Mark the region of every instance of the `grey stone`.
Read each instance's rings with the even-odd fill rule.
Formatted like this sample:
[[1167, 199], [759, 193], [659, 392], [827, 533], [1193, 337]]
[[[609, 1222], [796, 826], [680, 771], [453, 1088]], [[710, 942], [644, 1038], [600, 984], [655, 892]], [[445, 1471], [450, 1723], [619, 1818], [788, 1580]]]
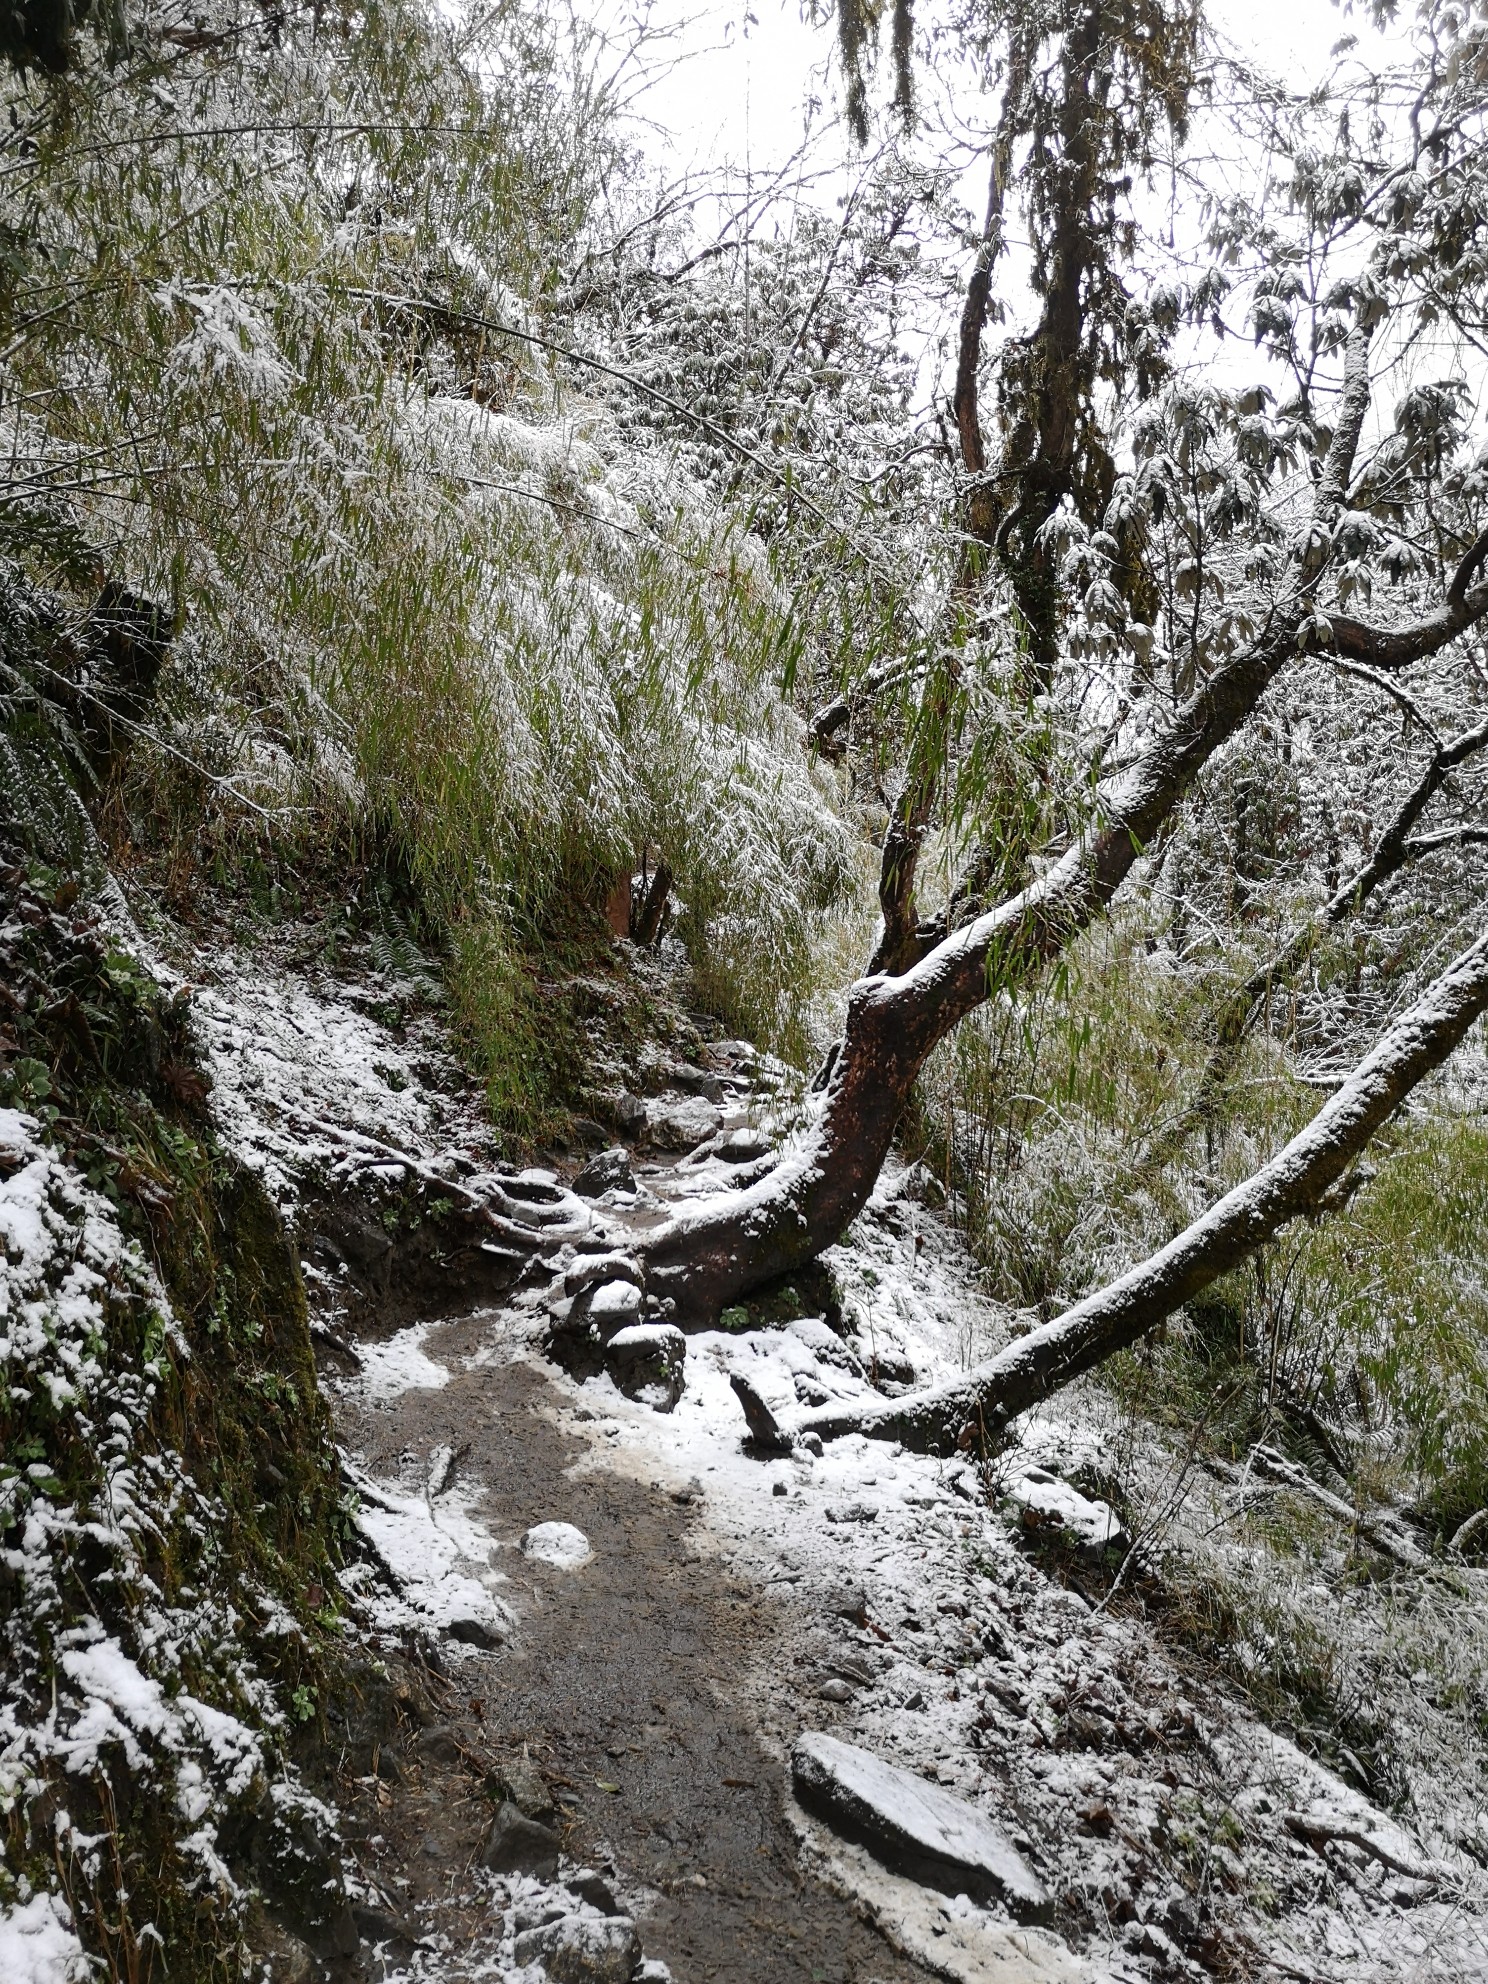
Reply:
[[843, 1704], [853, 1699], [853, 1688], [844, 1678], [834, 1677], [824, 1682], [817, 1691], [821, 1699], [834, 1703]]
[[456, 1765], [461, 1761], [462, 1747], [461, 1740], [456, 1731], [446, 1725], [437, 1725], [421, 1732], [417, 1745], [421, 1757], [428, 1761], [448, 1765]]
[[576, 1259], [566, 1272], [564, 1280], [565, 1294], [576, 1297], [589, 1289], [612, 1280], [628, 1281], [639, 1287], [643, 1285], [644, 1275], [639, 1263], [622, 1251], [608, 1249], [597, 1252], [587, 1252]]
[[482, 1843], [479, 1856], [481, 1865], [494, 1872], [524, 1872], [551, 1878], [557, 1871], [561, 1843], [555, 1832], [524, 1815], [516, 1805], [508, 1801], [500, 1806]]
[[864, 1625], [868, 1611], [868, 1593], [861, 1584], [854, 1583], [839, 1587], [830, 1594], [827, 1601], [827, 1608], [833, 1615], [851, 1620], [860, 1626]]
[[1007, 1838], [979, 1810], [944, 1789], [865, 1750], [818, 1731], [801, 1735], [791, 1756], [796, 1797], [845, 1835], [864, 1843], [892, 1868], [950, 1893], [966, 1892], [974, 1901], [998, 1901], [1022, 1920], [1041, 1919], [1050, 1909], [1048, 1894]]
[[586, 1163], [574, 1180], [573, 1190], [584, 1197], [595, 1198], [612, 1188], [632, 1193], [636, 1187], [628, 1152], [622, 1145], [601, 1152]]
[[629, 1984], [641, 1958], [641, 1949], [633, 1921], [625, 1915], [599, 1919], [572, 1914], [541, 1928], [531, 1930], [516, 1937], [513, 1954], [518, 1965], [540, 1962], [554, 1984]]
[[681, 1397], [685, 1381], [686, 1340], [676, 1324], [653, 1322], [625, 1326], [610, 1337], [605, 1350], [606, 1366], [622, 1393], [665, 1412], [671, 1411]]
[[659, 1105], [647, 1113], [646, 1142], [660, 1151], [689, 1151], [712, 1136], [720, 1126], [719, 1110], [701, 1098], [690, 1098], [670, 1105]]
[[542, 1927], [557, 1921], [574, 1912], [561, 1901], [541, 1897], [536, 1900], [518, 1904], [513, 1911], [514, 1931], [519, 1935], [538, 1927]]
[[647, 1108], [643, 1099], [625, 1090], [616, 1098], [612, 1106], [613, 1119], [623, 1135], [637, 1138], [644, 1129], [647, 1118]]
[[482, 1606], [472, 1593], [471, 1603], [464, 1609], [454, 1609], [445, 1620], [444, 1629], [448, 1637], [460, 1643], [487, 1650], [502, 1646], [507, 1636], [503, 1623], [488, 1606]]
[[723, 1102], [725, 1095], [723, 1083], [715, 1073], [686, 1063], [675, 1063], [666, 1072], [672, 1086], [716, 1105]]
[[619, 1916], [623, 1912], [609, 1884], [599, 1872], [590, 1868], [581, 1868], [565, 1880], [565, 1887], [605, 1916]]
[[281, 1929], [275, 1924], [265, 1921], [258, 1932], [260, 1953], [268, 1959], [272, 1976], [277, 1984], [317, 1984], [322, 1970], [310, 1949], [298, 1938]]
[[503, 1765], [499, 1777], [499, 1786], [506, 1800], [517, 1807], [521, 1814], [543, 1826], [551, 1828], [556, 1824], [557, 1812], [549, 1787], [535, 1766], [525, 1756]]

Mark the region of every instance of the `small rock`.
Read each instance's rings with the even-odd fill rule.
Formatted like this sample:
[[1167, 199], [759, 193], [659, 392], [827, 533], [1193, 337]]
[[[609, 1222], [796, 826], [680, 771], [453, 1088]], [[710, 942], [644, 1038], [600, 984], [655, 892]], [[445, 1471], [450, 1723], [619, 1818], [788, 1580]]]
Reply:
[[513, 1909], [513, 1927], [518, 1935], [533, 1929], [555, 1923], [574, 1912], [562, 1902], [548, 1897], [540, 1897], [534, 1901], [520, 1903]]
[[873, 1672], [864, 1662], [849, 1654], [836, 1656], [831, 1663], [837, 1674], [859, 1686], [871, 1686], [875, 1678]]
[[550, 1790], [540, 1773], [525, 1755], [502, 1766], [496, 1785], [505, 1800], [515, 1805], [524, 1816], [546, 1827], [556, 1826], [557, 1812]]
[[836, 1616], [848, 1619], [861, 1627], [866, 1623], [868, 1608], [868, 1594], [862, 1585], [854, 1583], [837, 1588], [828, 1596], [827, 1609]]
[[668, 1966], [658, 1959], [645, 1959], [633, 1974], [633, 1984], [673, 1984], [672, 1974]]
[[673, 1409], [683, 1393], [685, 1381], [686, 1342], [682, 1330], [674, 1324], [653, 1322], [626, 1325], [610, 1338], [605, 1351], [606, 1366], [622, 1393], [666, 1413]]
[[720, 1126], [720, 1113], [713, 1104], [700, 1098], [691, 1098], [673, 1104], [660, 1106], [647, 1112], [645, 1141], [659, 1151], [689, 1151], [712, 1136]]
[[500, 1806], [483, 1840], [479, 1855], [481, 1865], [496, 1873], [523, 1872], [550, 1879], [556, 1874], [561, 1844], [555, 1831], [530, 1819], [509, 1801]]
[[758, 1130], [746, 1127], [730, 1132], [720, 1137], [715, 1146], [715, 1153], [725, 1164], [740, 1165], [751, 1162], [767, 1154], [772, 1147], [768, 1139]]
[[595, 1198], [612, 1189], [633, 1193], [636, 1188], [628, 1151], [621, 1145], [603, 1151], [590, 1160], [580, 1171], [574, 1181], [573, 1188], [576, 1193], [587, 1198]]
[[791, 1759], [796, 1796], [845, 1835], [862, 1841], [889, 1865], [951, 1893], [966, 1893], [978, 1901], [997, 1900], [1023, 1920], [1046, 1915], [1050, 1901], [1042, 1886], [1004, 1835], [977, 1809], [938, 1786], [863, 1749], [818, 1731], [801, 1735]]
[[461, 1760], [462, 1747], [460, 1739], [452, 1728], [442, 1725], [437, 1725], [421, 1732], [417, 1745], [420, 1754], [425, 1760], [446, 1765], [457, 1765]]
[[[277, 1984], [317, 1984], [322, 1974], [321, 1967], [304, 1942], [265, 1919], [259, 1928], [258, 1937], [261, 1954], [269, 1958], [271, 1973]], [[30, 1975], [41, 1974], [27, 1970]]]
[[775, 1480], [772, 1485], [772, 1494], [777, 1497], [784, 1497], [789, 1493], [788, 1484], [783, 1480]]
[[845, 1679], [834, 1676], [819, 1687], [818, 1694], [820, 1698], [832, 1703], [842, 1704], [853, 1700], [853, 1689]]
[[565, 1880], [565, 1887], [605, 1916], [618, 1917], [623, 1913], [609, 1884], [598, 1871], [588, 1868], [582, 1868]]
[[629, 1984], [642, 1955], [633, 1920], [622, 1915], [601, 1920], [570, 1914], [548, 1925], [517, 1936], [513, 1953], [517, 1965], [541, 1962], [553, 1984]]
[[477, 1593], [453, 1597], [443, 1620], [443, 1629], [448, 1637], [460, 1643], [487, 1650], [502, 1646], [507, 1636], [505, 1624], [488, 1604], [483, 1604]]
[[523, 1534], [519, 1542], [520, 1551], [530, 1559], [561, 1569], [569, 1570], [578, 1568], [590, 1558], [592, 1550], [586, 1535], [575, 1526], [563, 1522], [551, 1521], [535, 1525]]
[[632, 1257], [618, 1250], [608, 1249], [579, 1256], [566, 1271], [563, 1288], [568, 1295], [575, 1296], [590, 1288], [610, 1280], [628, 1280], [640, 1287], [644, 1278], [640, 1264]]
[[820, 1458], [825, 1450], [820, 1434], [809, 1431], [800, 1436], [798, 1444], [807, 1451]]
[[880, 1512], [876, 1505], [859, 1502], [854, 1503], [829, 1505], [826, 1511], [826, 1519], [833, 1524], [867, 1523], [876, 1521]]

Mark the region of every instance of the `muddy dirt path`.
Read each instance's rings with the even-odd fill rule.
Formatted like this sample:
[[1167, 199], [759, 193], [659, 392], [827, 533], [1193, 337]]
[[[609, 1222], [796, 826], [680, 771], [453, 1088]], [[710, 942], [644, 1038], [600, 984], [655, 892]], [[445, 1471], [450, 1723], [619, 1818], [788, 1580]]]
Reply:
[[[904, 1984], [929, 1974], [897, 1953], [841, 1899], [800, 1869], [781, 1766], [761, 1748], [731, 1690], [750, 1661], [784, 1652], [781, 1624], [767, 1601], [689, 1544], [690, 1511], [673, 1484], [646, 1484], [599, 1467], [567, 1472], [587, 1449], [554, 1421], [562, 1394], [536, 1369], [503, 1353], [498, 1319], [488, 1314], [438, 1325], [423, 1345], [451, 1374], [441, 1389], [408, 1389], [381, 1406], [344, 1399], [338, 1408], [340, 1439], [382, 1480], [442, 1446], [460, 1450], [459, 1481], [484, 1491], [479, 1518], [506, 1544], [542, 1521], [572, 1522], [588, 1536], [594, 1555], [579, 1571], [558, 1570], [503, 1549], [499, 1561], [519, 1626], [508, 1649], [450, 1663], [438, 1710], [465, 1751], [508, 1757], [526, 1747], [557, 1795], [569, 1854], [594, 1866], [612, 1867], [622, 1894], [644, 1889], [637, 1917], [646, 1952], [667, 1962], [680, 1984], [802, 1978], [817, 1984]], [[482, 1927], [463, 1892], [491, 1801], [436, 1763], [442, 1735], [427, 1731], [425, 1756], [393, 1790], [378, 1789], [378, 1825], [413, 1903], [445, 1902], [438, 1913], [468, 1937]]]

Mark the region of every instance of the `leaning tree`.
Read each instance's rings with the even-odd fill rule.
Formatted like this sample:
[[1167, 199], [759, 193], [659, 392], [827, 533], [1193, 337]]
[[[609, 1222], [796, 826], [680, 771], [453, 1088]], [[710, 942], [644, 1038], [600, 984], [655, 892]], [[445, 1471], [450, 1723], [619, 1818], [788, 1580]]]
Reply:
[[[686, 1206], [637, 1241], [650, 1294], [694, 1322], [835, 1243], [867, 1201], [928, 1056], [990, 997], [1019, 1000], [1114, 902], [1158, 869], [1201, 780], [1296, 681], [1342, 676], [1360, 695], [1390, 698], [1418, 747], [1378, 767], [1375, 813], [1357, 872], [1339, 876], [1218, 1017], [1208, 1082], [1323, 926], [1348, 921], [1401, 871], [1488, 840], [1461, 775], [1488, 742], [1488, 684], [1473, 643], [1488, 614], [1488, 478], [1470, 458], [1464, 382], [1488, 335], [1488, 30], [1456, 7], [1428, 4], [1413, 57], [1391, 73], [1340, 71], [1336, 87], [1294, 100], [1213, 47], [1188, 0], [1045, 0], [1004, 10], [983, 0], [961, 21], [963, 44], [992, 94], [986, 220], [966, 285], [948, 405], [958, 549], [925, 637], [888, 673], [904, 696], [902, 766], [882, 840], [880, 937], [799, 1135], [759, 1177]], [[1488, 932], [1429, 982], [1292, 1143], [1153, 1257], [954, 1385], [882, 1406], [816, 1414], [826, 1436], [856, 1427], [934, 1445], [1007, 1417], [1150, 1328], [1301, 1214], [1325, 1204], [1370, 1138], [1488, 1009]], [[917, 895], [927, 838], [947, 829], [948, 766], [979, 752], [999, 769], [978, 809], [954, 822], [963, 868], [927, 909]], [[888, 679], [882, 667], [835, 695], [814, 726], [819, 746], [846, 749]], [[1169, 188], [1167, 218], [1196, 241], [1187, 269], [1157, 268], [1150, 227], [1159, 166]], [[1241, 192], [1205, 175], [1221, 129], [1266, 165]], [[843, 45], [861, 123], [869, 17], [843, 0]], [[1031, 289], [1036, 309], [989, 344], [1002, 282]], [[1440, 893], [1443, 943], [1463, 911], [1462, 887]], [[908, 62], [896, 37], [896, 102], [909, 104]], [[756, 1433], [786, 1437], [745, 1388]], [[987, 750], [998, 726], [1016, 745]]]

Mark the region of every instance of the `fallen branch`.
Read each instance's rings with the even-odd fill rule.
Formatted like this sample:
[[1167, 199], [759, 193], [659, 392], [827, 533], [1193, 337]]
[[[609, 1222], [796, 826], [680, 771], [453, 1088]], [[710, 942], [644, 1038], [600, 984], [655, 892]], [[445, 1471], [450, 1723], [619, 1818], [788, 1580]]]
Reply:
[[1435, 1885], [1443, 1879], [1443, 1870], [1430, 1865], [1424, 1866], [1408, 1861], [1395, 1854], [1376, 1837], [1354, 1821], [1335, 1816], [1288, 1812], [1282, 1816], [1285, 1827], [1296, 1837], [1317, 1848], [1336, 1842], [1351, 1844], [1373, 1857], [1386, 1867], [1406, 1878]]
[[1268, 1447], [1259, 1445], [1252, 1449], [1245, 1469], [1233, 1471], [1242, 1488], [1249, 1473], [1260, 1472], [1277, 1484], [1304, 1494], [1357, 1533], [1380, 1552], [1409, 1569], [1423, 1569], [1430, 1563], [1429, 1557], [1404, 1536], [1377, 1517], [1361, 1511], [1313, 1479], [1304, 1469]]
[[[1012, 1418], [1138, 1339], [1275, 1236], [1294, 1217], [1315, 1212], [1321, 1200], [1420, 1081], [1443, 1063], [1488, 1006], [1488, 937], [1486, 930], [1390, 1029], [1298, 1135], [1274, 1158], [1148, 1259], [1054, 1320], [1015, 1342], [962, 1377], [890, 1401], [830, 1405], [781, 1423], [758, 1395], [749, 1399], [750, 1433], [762, 1445], [786, 1450], [809, 1433], [826, 1440], [852, 1434], [898, 1440], [924, 1452], [971, 1446], [998, 1435]], [[750, 1388], [736, 1377], [735, 1389], [743, 1399]]]

